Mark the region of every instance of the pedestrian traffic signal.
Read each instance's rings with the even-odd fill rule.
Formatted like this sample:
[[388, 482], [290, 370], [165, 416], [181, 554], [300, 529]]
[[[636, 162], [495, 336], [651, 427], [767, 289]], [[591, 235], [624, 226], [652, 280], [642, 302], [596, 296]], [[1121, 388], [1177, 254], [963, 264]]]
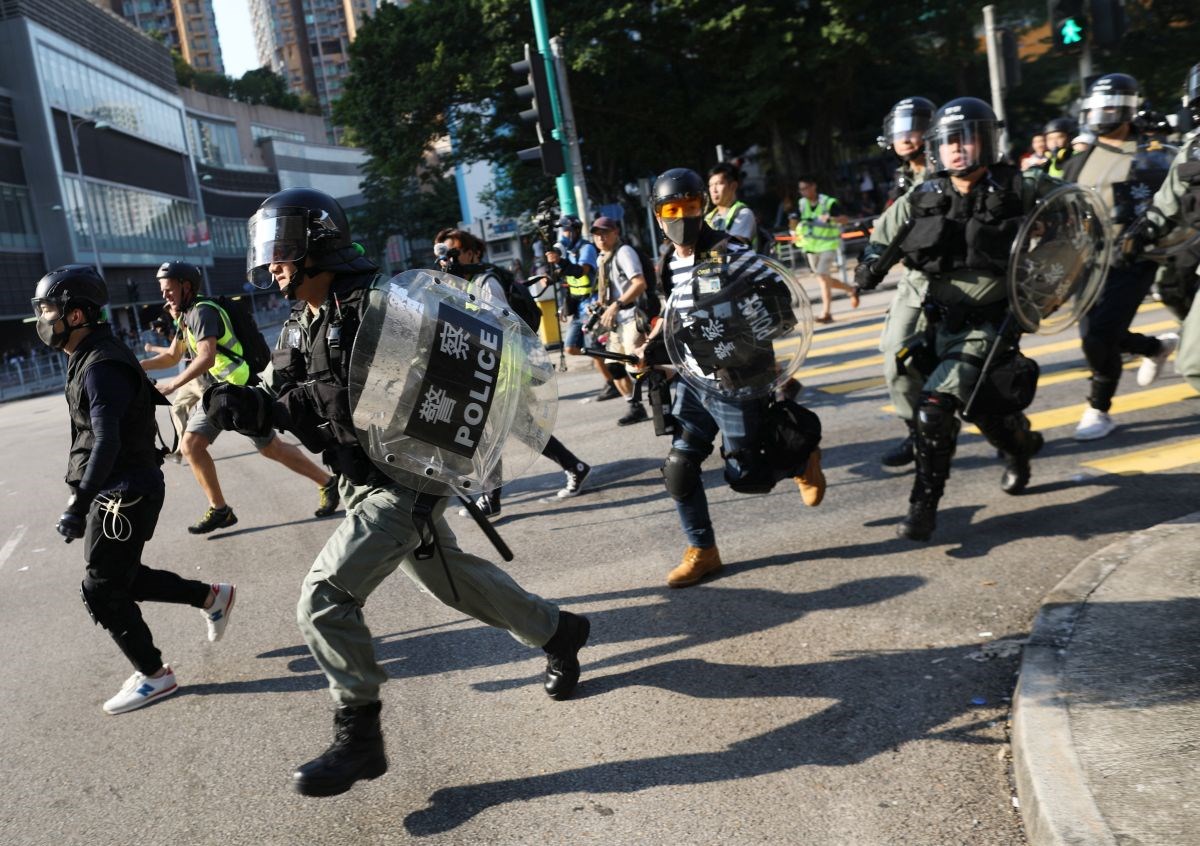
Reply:
[[1119, 42], [1125, 31], [1127, 22], [1123, 5], [1117, 0], [1091, 0], [1092, 44], [1099, 46], [1111, 46]]
[[555, 136], [556, 126], [551, 103], [550, 82], [547, 75], [545, 62], [541, 54], [533, 50], [526, 43], [524, 59], [511, 65], [514, 72], [525, 76], [527, 82], [514, 90], [521, 100], [529, 99], [531, 107], [520, 112], [519, 116], [522, 122], [534, 122], [539, 143], [537, 147], [518, 150], [518, 158], [523, 162], [541, 164], [543, 171], [547, 176], [556, 177], [566, 172], [562, 144]]
[[1085, 14], [1085, 0], [1049, 0], [1049, 14], [1053, 39], [1056, 48], [1070, 51], [1082, 49], [1088, 37], [1087, 27], [1088, 20]]

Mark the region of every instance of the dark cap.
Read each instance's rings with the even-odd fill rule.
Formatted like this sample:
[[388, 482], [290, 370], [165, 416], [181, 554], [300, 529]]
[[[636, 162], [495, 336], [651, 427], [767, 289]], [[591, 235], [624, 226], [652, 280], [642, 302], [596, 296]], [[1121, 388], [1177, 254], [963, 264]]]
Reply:
[[617, 221], [607, 216], [600, 216], [591, 224], [591, 232], [614, 230], [619, 230], [619, 225]]

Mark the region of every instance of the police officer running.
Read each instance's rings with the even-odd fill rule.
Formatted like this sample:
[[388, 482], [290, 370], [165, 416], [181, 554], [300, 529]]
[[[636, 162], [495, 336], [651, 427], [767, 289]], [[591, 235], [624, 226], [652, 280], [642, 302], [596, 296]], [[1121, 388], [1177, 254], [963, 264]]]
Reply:
[[[897, 415], [908, 428], [908, 435], [880, 459], [886, 467], [902, 467], [914, 462], [914, 417], [924, 377], [912, 363], [908, 353], [924, 331], [922, 305], [929, 282], [920, 270], [905, 268], [888, 310], [880, 341], [886, 383]], [[902, 160], [896, 171], [891, 198], [892, 203], [923, 182], [927, 174], [924, 145], [924, 136], [935, 109], [932, 101], [919, 97], [910, 97], [897, 102], [885, 118], [880, 144], [892, 150]], [[855, 282], [860, 289], [870, 290], [878, 284], [871, 276], [869, 259], [877, 257], [887, 245], [876, 227], [856, 269]]]
[[[492, 264], [482, 262], [485, 247], [482, 241], [470, 231], [453, 228], [447, 228], [438, 232], [434, 239], [435, 249], [441, 248], [439, 264], [445, 272], [468, 279], [477, 288], [487, 291], [492, 298], [501, 302], [509, 302], [508, 285], [519, 284], [509, 275], [507, 283], [501, 281], [501, 270]], [[559, 465], [566, 475], [565, 485], [555, 494], [561, 500], [579, 495], [592, 467], [578, 458], [552, 435], [541, 453]], [[501, 513], [502, 487], [498, 487], [479, 496], [474, 503], [484, 516], [493, 517]], [[467, 509], [462, 509], [459, 516], [467, 516]]]
[[[542, 647], [548, 656], [544, 686], [551, 698], [568, 699], [581, 674], [577, 654], [587, 640], [590, 622], [524, 590], [498, 566], [461, 550], [444, 518], [446, 498], [418, 492], [391, 479], [376, 468], [358, 441], [351, 413], [349, 390], [351, 352], [376, 268], [352, 242], [345, 213], [331, 196], [308, 188], [291, 188], [268, 197], [249, 223], [249, 276], [259, 286], [272, 283], [289, 299], [301, 302], [285, 326], [274, 359], [273, 386], [279, 393], [274, 400], [266, 390], [223, 383], [209, 390], [204, 402], [217, 425], [253, 433], [268, 431], [273, 424], [294, 433], [309, 450], [320, 453], [341, 475], [346, 517], [323, 547], [304, 582], [297, 610], [299, 626], [312, 654], [326, 675], [335, 704], [334, 741], [324, 753], [298, 768], [292, 778], [296, 790], [306, 796], [332, 796], [350, 789], [357, 780], [381, 777], [388, 768], [380, 726], [380, 686], [388, 676], [377, 660], [362, 609], [376, 586], [399, 568], [424, 591], [480, 621], [506, 630], [526, 645]], [[441, 555], [417, 554], [432, 544]]]
[[[998, 121], [990, 107], [978, 98], [964, 97], [947, 102], [934, 114], [928, 135], [929, 155], [936, 172], [886, 210], [876, 224], [877, 243], [890, 243], [908, 220], [914, 221], [901, 246], [906, 267], [923, 272], [929, 281], [924, 311], [930, 326], [922, 370], [927, 373], [914, 421], [916, 472], [908, 514], [897, 530], [900, 537], [927, 541], [935, 530], [937, 506], [948, 478], [960, 425], [958, 417], [971, 397], [993, 344], [1017, 345], [1017, 338], [998, 334], [1008, 308], [1004, 277], [1009, 251], [1023, 217], [1033, 205], [1038, 181], [1047, 178], [1036, 169], [1025, 172], [1000, 162]], [[1001, 450], [1007, 462], [1000, 488], [1011, 495], [1026, 489], [1030, 476], [1030, 460], [1044, 442], [1021, 411], [1001, 414], [973, 408], [971, 417], [990, 443]], [[863, 278], [883, 279], [875, 258], [864, 261]]]
[[[662, 471], [667, 492], [673, 497], [687, 544], [681, 563], [667, 575], [667, 585], [677, 588], [693, 585], [722, 568], [702, 479], [702, 464], [712, 451], [714, 438], [721, 433], [726, 478], [735, 489], [766, 469], [757, 465], [758, 445], [767, 404], [764, 399], [735, 403], [700, 391], [681, 378], [675, 378], [671, 412], [678, 427]], [[695, 171], [676, 167], [661, 174], [654, 183], [653, 200], [656, 219], [670, 245], [663, 260], [660, 278], [670, 295], [667, 306], [685, 314], [694, 304], [692, 272], [699, 262], [714, 260], [723, 263], [729, 276], [752, 273], [760, 259], [744, 245], [706, 225], [703, 216], [705, 184]], [[799, 409], [813, 423], [809, 435], [811, 444], [796, 482], [805, 505], [820, 505], [827, 485], [820, 465], [819, 422], [810, 411]], [[656, 325], [642, 353], [646, 362], [661, 362], [664, 321]]]
[[136, 670], [102, 709], [109, 714], [124, 714], [177, 692], [176, 676], [163, 661], [138, 605], [147, 601], [189, 605], [203, 610], [210, 642], [222, 638], [237, 593], [233, 584], [210, 584], [183, 578], [170, 571], [152, 569], [141, 563], [142, 548], [152, 538], [164, 497], [161, 451], [156, 448], [155, 404], [167, 404], [142, 371], [130, 349], [115, 338], [108, 324], [101, 320], [101, 309], [108, 301], [106, 284], [91, 265], [66, 265], [50, 272], [38, 282], [32, 302], [39, 339], [68, 356], [65, 391], [73, 434], [65, 480], [72, 493], [56, 527], [67, 543], [82, 537], [87, 568], [80, 595], [94, 622], [105, 628]]
[[[1083, 352], [1091, 370], [1088, 404], [1074, 432], [1075, 440], [1087, 441], [1106, 437], [1116, 428], [1109, 412], [1123, 370], [1122, 353], [1144, 356], [1144, 364], [1135, 378], [1140, 386], [1150, 385], [1177, 344], [1179, 334], [1171, 333], [1152, 338], [1129, 330], [1138, 310], [1153, 285], [1157, 267], [1150, 261], [1129, 261], [1116, 254], [1095, 306], [1079, 321]], [[1070, 159], [1064, 169], [1064, 180], [1099, 190], [1111, 213], [1111, 221], [1116, 237], [1147, 205], [1166, 174], [1165, 168], [1157, 171], [1138, 166], [1143, 163], [1133, 122], [1139, 104], [1138, 83], [1130, 75], [1115, 73], [1096, 79], [1083, 103], [1082, 118], [1085, 126], [1097, 134], [1097, 141], [1091, 149]]]
[[[1184, 106], [1189, 110], [1193, 129], [1186, 136], [1151, 204], [1125, 231], [1121, 244], [1121, 252], [1127, 262], [1134, 264], [1143, 252], [1182, 230], [1185, 238], [1177, 255], [1166, 262], [1159, 274], [1157, 284], [1164, 303], [1184, 320], [1175, 365], [1177, 371], [1196, 389], [1200, 391], [1200, 309], [1192, 308], [1200, 277], [1200, 244], [1195, 243], [1200, 234], [1200, 62], [1190, 69], [1185, 82]], [[1147, 370], [1146, 376], [1152, 381], [1158, 374], [1161, 364], [1157, 358], [1142, 360], [1139, 377]]]
[[[213, 381], [243, 386], [257, 379], [243, 355], [242, 341], [235, 336], [230, 318], [217, 303], [200, 296], [201, 273], [196, 265], [181, 260], [162, 263], [157, 275], [164, 300], [181, 315], [182, 332], [170, 352], [142, 360], [141, 365], [147, 371], [175, 367], [188, 352], [192, 360], [177, 377], [158, 383], [160, 391], [167, 396], [195, 380], [201, 380], [206, 389]], [[225, 499], [209, 448], [221, 431], [211, 423], [201, 405], [197, 404], [190, 413], [180, 446], [210, 506], [196, 524], [188, 527], [189, 533], [202, 534], [237, 524], [237, 517]], [[338, 508], [337, 479], [307, 457], [294, 445], [279, 439], [273, 429], [251, 439], [260, 454], [282, 464], [294, 473], [306, 477], [318, 486], [319, 504], [313, 516], [324, 517], [333, 514]]]

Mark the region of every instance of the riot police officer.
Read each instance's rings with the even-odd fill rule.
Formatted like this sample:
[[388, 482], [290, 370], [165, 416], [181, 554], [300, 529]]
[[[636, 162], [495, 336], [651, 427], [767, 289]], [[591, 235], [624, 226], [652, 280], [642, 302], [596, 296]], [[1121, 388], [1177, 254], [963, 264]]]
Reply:
[[[1176, 346], [1178, 336], [1175, 332], [1152, 338], [1129, 329], [1154, 281], [1156, 267], [1149, 261], [1123, 261], [1116, 255], [1096, 303], [1080, 322], [1083, 352], [1091, 370], [1089, 400], [1074, 433], [1075, 440], [1094, 440], [1108, 436], [1115, 427], [1109, 412], [1122, 372], [1122, 353], [1141, 355], [1147, 362], [1137, 375], [1139, 385], [1149, 385]], [[1098, 190], [1111, 212], [1110, 222], [1117, 236], [1147, 205], [1167, 174], [1162, 155], [1140, 151], [1134, 121], [1139, 106], [1138, 82], [1127, 74], [1113, 73], [1095, 80], [1081, 109], [1084, 125], [1097, 134], [1097, 141], [1089, 150], [1070, 159], [1064, 169], [1064, 179]]]
[[[722, 568], [702, 479], [702, 463], [711, 454], [716, 436], [721, 433], [726, 479], [736, 491], [771, 469], [758, 466], [756, 445], [762, 434], [767, 401], [757, 399], [736, 403], [700, 391], [682, 378], [675, 379], [671, 411], [677, 426], [662, 472], [667, 491], [674, 500], [687, 544], [681, 563], [667, 575], [667, 585], [678, 588], [693, 585]], [[747, 246], [708, 226], [703, 217], [705, 183], [696, 171], [675, 167], [658, 176], [653, 187], [654, 212], [659, 225], [669, 243], [659, 276], [670, 295], [666, 309], [685, 313], [694, 306], [693, 271], [701, 262], [716, 262], [727, 277], [753, 271], [760, 260]], [[820, 504], [827, 484], [820, 465], [820, 426], [815, 414], [803, 409], [809, 446], [795, 477], [803, 502], [811, 507]], [[655, 325], [644, 349], [644, 361], [662, 364], [665, 320]]]
[[225, 583], [210, 585], [140, 563], [144, 544], [152, 537], [164, 499], [163, 451], [156, 448], [155, 404], [169, 404], [147, 378], [129, 348], [115, 338], [108, 324], [101, 319], [101, 309], [108, 302], [107, 285], [91, 265], [66, 265], [48, 273], [38, 282], [32, 302], [39, 336], [44, 343], [68, 356], [65, 392], [71, 421], [72, 439], [65, 481], [71, 491], [67, 507], [55, 527], [68, 543], [82, 538], [87, 569], [79, 592], [94, 622], [105, 628], [136, 671], [102, 709], [109, 714], [120, 714], [151, 704], [178, 691], [174, 670], [164, 664], [137, 603], [146, 601], [183, 604], [202, 609], [207, 622], [209, 642], [221, 638], [234, 605], [235, 587]]
[[[926, 278], [919, 270], [906, 267], [889, 308], [880, 342], [886, 383], [897, 415], [909, 429], [908, 434], [898, 445], [884, 454], [880, 462], [886, 467], [901, 467], [914, 462], [914, 416], [923, 378], [906, 356], [923, 330], [922, 305], [928, 285]], [[891, 198], [893, 202], [923, 182], [927, 175], [924, 137], [935, 109], [933, 102], [921, 97], [908, 97], [896, 103], [885, 118], [880, 143], [892, 150], [902, 161], [897, 169]], [[871, 262], [886, 246], [876, 228], [856, 270], [856, 284], [865, 291], [875, 287], [879, 283], [867, 272]]]
[[[1001, 333], [1008, 305], [1004, 276], [1009, 250], [1025, 214], [1032, 207], [1042, 175], [1000, 163], [999, 124], [992, 109], [978, 98], [966, 97], [949, 101], [935, 112], [927, 137], [928, 151], [935, 174], [893, 204], [877, 222], [878, 243], [889, 243], [901, 233], [900, 247], [906, 267], [923, 272], [929, 281], [924, 307], [928, 327], [921, 370], [926, 374], [914, 420], [916, 471], [908, 515], [898, 528], [900, 537], [928, 541], [935, 529], [937, 506], [948, 478], [960, 426], [959, 419], [979, 382], [987, 355], [995, 343], [1016, 350], [1015, 333]], [[1031, 459], [1044, 443], [1021, 411], [998, 412], [985, 406], [968, 410], [987, 440], [1002, 452], [1007, 463], [1000, 487], [1007, 493], [1018, 494], [1029, 484]], [[876, 259], [868, 259], [862, 274], [882, 278]]]
[[[274, 363], [275, 400], [261, 389], [218, 384], [205, 395], [206, 407], [221, 427], [253, 432], [274, 424], [295, 434], [309, 451], [320, 452], [341, 476], [346, 516], [319, 554], [303, 584], [296, 615], [306, 643], [326, 675], [336, 705], [334, 742], [323, 754], [296, 769], [292, 783], [302, 795], [325, 796], [343, 793], [358, 780], [376, 778], [388, 770], [380, 726], [380, 686], [388, 676], [378, 663], [361, 609], [377, 585], [398, 568], [438, 599], [487, 624], [508, 630], [518, 641], [543, 648], [548, 656], [544, 688], [555, 700], [570, 697], [580, 676], [577, 654], [588, 638], [590, 622], [524, 590], [500, 568], [459, 548], [443, 516], [447, 498], [418, 492], [380, 473], [358, 441], [349, 405], [351, 350], [377, 269], [351, 240], [346, 215], [332, 196], [308, 188], [291, 188], [268, 197], [249, 223], [248, 276], [259, 286], [272, 283], [289, 299], [302, 303], [283, 327]], [[439, 555], [423, 553], [432, 546]]]
[[1191, 68], [1185, 82], [1184, 106], [1189, 111], [1193, 128], [1185, 137], [1164, 181], [1154, 196], [1151, 205], [1125, 230], [1120, 250], [1127, 261], [1134, 263], [1144, 250], [1183, 230], [1185, 237], [1175, 255], [1169, 258], [1159, 273], [1157, 284], [1164, 303], [1184, 321], [1175, 367], [1193, 386], [1200, 388], [1200, 310], [1191, 308], [1200, 279], [1197, 275], [1200, 262], [1200, 244], [1196, 243], [1200, 227], [1200, 62]]

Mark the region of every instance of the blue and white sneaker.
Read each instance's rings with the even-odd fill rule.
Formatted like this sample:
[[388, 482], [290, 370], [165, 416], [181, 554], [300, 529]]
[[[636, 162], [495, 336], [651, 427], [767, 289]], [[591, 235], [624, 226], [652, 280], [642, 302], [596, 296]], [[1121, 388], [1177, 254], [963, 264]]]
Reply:
[[136, 671], [125, 683], [118, 693], [103, 704], [103, 710], [110, 715], [122, 714], [145, 706], [175, 693], [178, 687], [174, 673], [169, 666], [165, 666], [166, 672], [160, 678], [152, 678]]
[[221, 638], [228, 623], [230, 614], [234, 605], [236, 590], [234, 585], [226, 583], [219, 583], [210, 586], [214, 597], [212, 605], [206, 609], [201, 609], [207, 622], [208, 640], [213, 643]]

